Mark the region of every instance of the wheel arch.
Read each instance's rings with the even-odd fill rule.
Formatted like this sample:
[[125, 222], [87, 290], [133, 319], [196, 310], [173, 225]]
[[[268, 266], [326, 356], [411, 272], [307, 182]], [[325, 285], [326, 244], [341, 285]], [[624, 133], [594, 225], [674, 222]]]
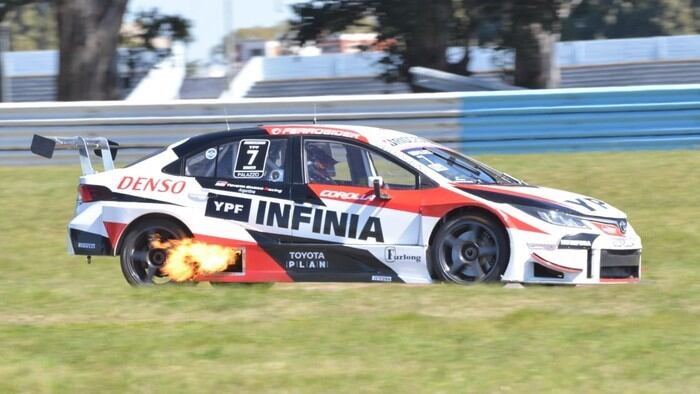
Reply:
[[129, 223], [122, 232], [117, 242], [117, 245], [113, 252], [115, 256], [120, 255], [124, 240], [127, 234], [136, 226], [141, 223], [145, 222], [149, 220], [161, 219], [170, 220], [181, 226], [185, 230], [187, 234], [191, 237], [193, 234], [189, 227], [180, 219], [170, 214], [162, 213], [146, 213], [136, 218]]
[[433, 243], [434, 238], [442, 226], [454, 217], [465, 214], [474, 213], [488, 217], [501, 224], [506, 236], [509, 253], [511, 248], [511, 236], [508, 230], [508, 226], [504, 217], [491, 210], [481, 206], [471, 205], [463, 205], [455, 208], [449, 211], [441, 217], [439, 221], [434, 225], [432, 230], [428, 239], [428, 251], [427, 255], [429, 272], [433, 279], [437, 279], [436, 274], [434, 273], [430, 249]]

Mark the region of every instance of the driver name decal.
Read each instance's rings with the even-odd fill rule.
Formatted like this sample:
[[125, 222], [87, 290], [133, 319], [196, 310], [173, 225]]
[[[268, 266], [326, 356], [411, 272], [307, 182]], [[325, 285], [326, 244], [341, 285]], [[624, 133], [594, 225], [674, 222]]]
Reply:
[[234, 170], [234, 178], [252, 179], [261, 178], [264, 176], [265, 166], [269, 145], [269, 140], [241, 140], [239, 147]]

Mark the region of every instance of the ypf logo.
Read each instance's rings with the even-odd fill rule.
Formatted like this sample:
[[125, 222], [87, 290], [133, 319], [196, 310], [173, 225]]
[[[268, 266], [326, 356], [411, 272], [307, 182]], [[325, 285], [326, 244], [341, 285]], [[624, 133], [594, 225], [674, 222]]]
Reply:
[[208, 199], [205, 216], [247, 222], [249, 219], [251, 201], [248, 199], [215, 195]]

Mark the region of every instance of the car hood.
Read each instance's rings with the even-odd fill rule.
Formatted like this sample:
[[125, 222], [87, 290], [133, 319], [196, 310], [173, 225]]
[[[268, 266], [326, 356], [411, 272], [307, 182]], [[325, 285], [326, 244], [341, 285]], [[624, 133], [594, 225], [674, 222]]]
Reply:
[[493, 202], [540, 207], [550, 209], [555, 209], [569, 213], [596, 217], [616, 219], [627, 218], [624, 213], [611, 205], [600, 200], [591, 197], [553, 188], [530, 186], [514, 186], [471, 184], [454, 184], [461, 190]]

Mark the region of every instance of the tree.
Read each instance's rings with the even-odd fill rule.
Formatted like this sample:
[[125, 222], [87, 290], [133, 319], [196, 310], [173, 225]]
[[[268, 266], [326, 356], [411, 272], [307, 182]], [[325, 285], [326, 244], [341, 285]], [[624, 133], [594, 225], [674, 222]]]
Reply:
[[33, 0], [0, 0], [0, 102], [4, 101], [5, 95], [4, 93], [6, 88], [4, 84], [4, 77], [5, 79], [3, 60], [3, 52], [7, 50], [8, 46], [7, 39], [7, 28], [5, 23], [5, 19], [9, 12], [23, 5], [31, 3]]
[[0, 22], [3, 22], [8, 13], [13, 10], [23, 5], [28, 4], [35, 0], [0, 0]]
[[329, 33], [340, 32], [352, 27], [361, 26], [369, 20], [373, 20], [375, 29], [378, 34], [378, 41], [385, 44], [387, 55], [382, 62], [388, 66], [385, 76], [388, 80], [407, 79], [409, 67], [420, 66], [444, 70], [448, 68], [445, 53], [452, 38], [451, 31], [455, 27], [453, 0], [433, 0], [428, 6], [425, 1], [415, 0], [323, 0], [305, 3], [299, 3], [292, 6], [298, 18], [290, 23], [293, 39], [301, 44], [318, 39]]
[[58, 99], [62, 101], [83, 100], [102, 100], [117, 99], [119, 96], [116, 84], [117, 78], [117, 46], [119, 42], [119, 31], [128, 0], [56, 0], [60, 56], [59, 54]]
[[51, 1], [39, 1], [19, 7], [7, 17], [10, 33], [10, 50], [15, 51], [41, 50], [58, 49], [58, 43], [56, 23], [55, 8]]
[[148, 68], [152, 65], [154, 61], [146, 62], [144, 58], [149, 54], [158, 61], [171, 54], [172, 43], [176, 41], [189, 42], [192, 38], [190, 32], [191, 24], [189, 20], [177, 15], [162, 14], [156, 9], [137, 13], [131, 24], [127, 27], [123, 28], [120, 37], [120, 42], [127, 52], [126, 63], [128, 70], [128, 74], [125, 79], [125, 87], [130, 88], [135, 84], [138, 70]]
[[[482, 43], [495, 43], [502, 47], [513, 48], [515, 52], [515, 83], [520, 86], [535, 88], [555, 87], [558, 83], [558, 73], [554, 59], [554, 45], [559, 38], [562, 17], [581, 0], [532, 0], [528, 1], [510, 0], [495, 1], [485, 0], [439, 0], [428, 3], [418, 0], [322, 0], [292, 6], [298, 18], [292, 22], [291, 28], [300, 43], [319, 38], [328, 33], [341, 31], [372, 15], [375, 19], [379, 40], [395, 44], [386, 46], [387, 57], [382, 61], [390, 67], [389, 77], [393, 76], [397, 79], [406, 79], [410, 67], [420, 66], [468, 75], [469, 48], [479, 36]], [[465, 47], [463, 58], [454, 64], [449, 64], [446, 59], [447, 46]]]
[[580, 6], [573, 10], [569, 18], [563, 23], [562, 40], [585, 40], [605, 38], [616, 38], [643, 37], [664, 35], [693, 34], [700, 31], [700, 0], [637, 0], [633, 2], [626, 0], [583, 0]]
[[569, 12], [579, 4], [581, 0], [531, 0], [527, 1], [510, 0], [506, 1], [494, 2], [485, 7], [484, 18], [490, 27], [491, 36], [481, 38], [485, 41], [490, 41], [501, 48], [511, 48], [515, 53], [514, 76], [513, 81], [515, 85], [528, 88], [550, 88], [559, 86], [560, 75], [555, 56], [555, 46], [559, 39], [562, 27], [562, 21], [568, 16]]

